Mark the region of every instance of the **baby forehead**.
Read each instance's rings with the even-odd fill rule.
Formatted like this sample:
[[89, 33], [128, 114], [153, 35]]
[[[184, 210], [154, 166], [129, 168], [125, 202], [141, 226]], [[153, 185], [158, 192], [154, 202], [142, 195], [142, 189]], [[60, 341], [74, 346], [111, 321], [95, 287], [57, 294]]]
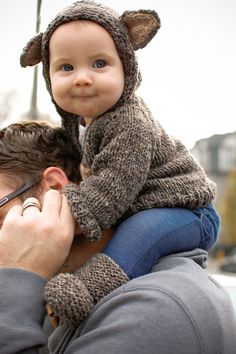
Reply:
[[51, 37], [56, 33], [66, 32], [66, 31], [70, 32], [75, 31], [78, 33], [79, 32], [90, 31], [94, 30], [95, 31], [101, 31], [109, 35], [110, 36], [109, 32], [101, 25], [95, 22], [95, 21], [80, 19], [76, 20], [72, 20], [68, 22], [63, 23], [58, 26], [51, 35]]
[[49, 42], [49, 46], [50, 52], [56, 44], [58, 48], [61, 52], [65, 47], [69, 47], [74, 44], [74, 50], [76, 50], [77, 45], [79, 46], [83, 43], [87, 49], [92, 49], [91, 46], [95, 48], [102, 47], [109, 45], [110, 50], [115, 49], [117, 50], [116, 44], [113, 38], [109, 32], [105, 28], [99, 24], [93, 21], [87, 20], [75, 20], [68, 22], [64, 23], [57, 27], [51, 35]]

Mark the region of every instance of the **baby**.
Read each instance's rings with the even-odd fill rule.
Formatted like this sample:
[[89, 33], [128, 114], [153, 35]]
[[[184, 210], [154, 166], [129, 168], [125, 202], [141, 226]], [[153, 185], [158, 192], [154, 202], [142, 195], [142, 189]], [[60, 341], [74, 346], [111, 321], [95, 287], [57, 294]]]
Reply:
[[[169, 136], [152, 115], [142, 99], [136, 96], [135, 92], [141, 82], [135, 51], [145, 47], [156, 34], [160, 26], [160, 21], [156, 12], [148, 10], [128, 11], [119, 16], [112, 10], [92, 1], [78, 1], [58, 14], [44, 33], [39, 34], [29, 41], [21, 56], [21, 63], [23, 67], [35, 65], [42, 61], [44, 78], [53, 102], [62, 119], [62, 124], [77, 146], [79, 153], [83, 147], [81, 171], [83, 179], [79, 187], [72, 183], [63, 189], [75, 219], [84, 235], [91, 241], [99, 240], [103, 230], [115, 227], [114, 235], [103, 252], [91, 258], [84, 267], [74, 274], [60, 274], [51, 280], [46, 287], [46, 299], [56, 315], [70, 326], [76, 326], [88, 315], [94, 305], [103, 297], [130, 279], [148, 273], [159, 258], [170, 253], [185, 251], [198, 247], [208, 249], [216, 242], [219, 226], [219, 218], [212, 204], [215, 194], [215, 185], [208, 177], [180, 141]], [[86, 129], [82, 148], [79, 143], [79, 128], [83, 121]]]

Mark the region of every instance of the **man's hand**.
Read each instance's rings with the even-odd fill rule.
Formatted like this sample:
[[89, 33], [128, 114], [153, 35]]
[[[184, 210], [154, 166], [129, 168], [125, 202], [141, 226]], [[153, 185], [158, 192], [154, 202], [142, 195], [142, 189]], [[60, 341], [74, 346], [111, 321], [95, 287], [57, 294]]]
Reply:
[[45, 193], [42, 211], [40, 211], [35, 207], [30, 207], [26, 209], [22, 216], [22, 206], [16, 205], [11, 208], [5, 218], [0, 234], [0, 268], [6, 267], [21, 268], [36, 272], [49, 279], [55, 275], [64, 262], [68, 255], [74, 236], [75, 223], [65, 196], [54, 190], [50, 190]]

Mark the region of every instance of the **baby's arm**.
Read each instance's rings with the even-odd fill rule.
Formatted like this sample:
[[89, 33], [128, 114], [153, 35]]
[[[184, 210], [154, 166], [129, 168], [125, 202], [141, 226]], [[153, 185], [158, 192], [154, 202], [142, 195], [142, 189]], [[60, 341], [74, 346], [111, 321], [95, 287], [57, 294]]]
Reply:
[[107, 130], [113, 129], [116, 133], [109, 139], [109, 132], [104, 131], [104, 139], [107, 142], [102, 147], [100, 152], [95, 155], [91, 167], [93, 174], [80, 184], [79, 188], [74, 185], [65, 186], [64, 191], [72, 208], [73, 213], [82, 230], [89, 239], [96, 240], [101, 237], [101, 231], [109, 228], [116, 223], [134, 201], [146, 181], [149, 171], [152, 158], [153, 145], [155, 144], [151, 128], [145, 120], [127, 117], [122, 118], [120, 122], [112, 122]]

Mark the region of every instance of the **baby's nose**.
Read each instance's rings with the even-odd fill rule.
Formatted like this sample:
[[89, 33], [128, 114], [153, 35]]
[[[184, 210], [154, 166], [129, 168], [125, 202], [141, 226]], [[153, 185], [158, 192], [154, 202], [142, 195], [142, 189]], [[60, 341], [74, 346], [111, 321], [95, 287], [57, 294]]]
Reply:
[[80, 86], [84, 86], [91, 85], [92, 83], [92, 79], [90, 74], [89, 74], [88, 70], [78, 70], [75, 77], [74, 84]]

